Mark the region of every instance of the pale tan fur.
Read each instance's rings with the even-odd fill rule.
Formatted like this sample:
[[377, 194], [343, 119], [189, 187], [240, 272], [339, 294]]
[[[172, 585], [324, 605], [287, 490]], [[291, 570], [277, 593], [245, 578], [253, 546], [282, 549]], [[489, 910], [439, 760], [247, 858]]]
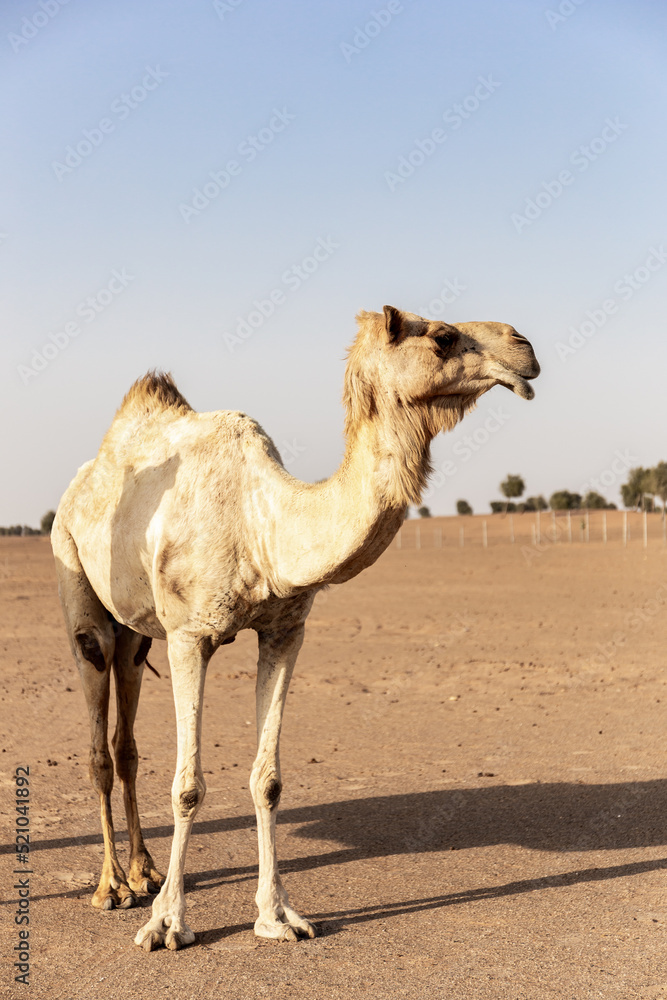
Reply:
[[[526, 398], [533, 396], [527, 381], [540, 371], [529, 343], [508, 326], [494, 323], [444, 324], [386, 307], [383, 313], [360, 312], [358, 336], [351, 347], [345, 375], [346, 449], [341, 468], [329, 479], [316, 485], [299, 482], [284, 469], [273, 443], [253, 420], [236, 412], [197, 413], [182, 397], [168, 375], [148, 374], [129, 390], [95, 458], [81, 468], [60, 502], [52, 533], [61, 596], [68, 632], [88, 703], [91, 729], [90, 777], [100, 797], [106, 860], [93, 904], [105, 908], [134, 905], [136, 893], [161, 889], [153, 904], [152, 917], [134, 939], [147, 950], [162, 944], [175, 949], [195, 939], [185, 920], [183, 876], [189, 833], [206, 790], [199, 756], [205, 670], [213, 652], [248, 627], [258, 633], [257, 718], [258, 750], [249, 782], [257, 814], [260, 860], [257, 935], [287, 939], [316, 933], [312, 925], [291, 908], [277, 869], [274, 832], [281, 785], [278, 745], [284, 701], [314, 596], [323, 586], [348, 580], [378, 559], [401, 525], [407, 504], [418, 502], [429, 472], [429, 443], [439, 431], [452, 428], [484, 392], [500, 382]], [[135, 797], [137, 757], [133, 726], [149, 638], [167, 639], [177, 719], [177, 765], [172, 791], [175, 826], [168, 876], [161, 876], [143, 842]], [[116, 673], [118, 720], [113, 745], [130, 831], [130, 869], [127, 878], [116, 856], [110, 798], [114, 773], [106, 739], [110, 670]]]

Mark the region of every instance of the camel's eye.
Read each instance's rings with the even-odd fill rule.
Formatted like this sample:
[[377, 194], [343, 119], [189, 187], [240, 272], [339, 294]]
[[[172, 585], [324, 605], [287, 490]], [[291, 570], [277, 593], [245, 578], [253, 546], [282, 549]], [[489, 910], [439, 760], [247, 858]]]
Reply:
[[436, 354], [443, 359], [445, 359], [456, 341], [456, 334], [452, 333], [441, 333], [433, 336], [433, 339], [436, 345]]

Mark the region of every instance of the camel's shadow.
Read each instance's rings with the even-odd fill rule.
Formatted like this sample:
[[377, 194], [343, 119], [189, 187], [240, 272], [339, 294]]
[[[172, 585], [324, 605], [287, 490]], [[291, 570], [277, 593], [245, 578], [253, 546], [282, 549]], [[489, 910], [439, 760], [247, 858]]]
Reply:
[[[334, 866], [366, 859], [490, 846], [505, 843], [540, 851], [585, 852], [657, 847], [667, 844], [667, 780], [657, 780], [607, 784], [537, 783], [442, 790], [352, 799], [281, 810], [278, 819], [294, 849], [288, 850], [283, 836], [281, 871], [286, 874]], [[637, 860], [606, 867], [582, 866], [580, 857], [574, 869], [550, 875], [460, 891], [349, 910], [310, 914], [328, 934], [343, 926], [402, 914], [534, 891], [641, 874], [667, 867], [667, 858]], [[223, 867], [186, 873], [186, 891], [191, 893], [257, 877], [255, 863], [236, 867]], [[194, 824], [193, 834], [220, 834], [255, 827], [254, 815], [205, 819]], [[32, 850], [39, 851], [103, 842], [99, 833], [32, 842]], [[210, 943], [251, 928], [251, 923], [210, 929], [197, 936], [202, 943]], [[144, 828], [146, 839], [171, 838], [172, 825]], [[303, 839], [323, 842], [323, 850], [303, 853]], [[14, 844], [0, 845], [0, 854], [15, 850]], [[82, 890], [71, 890], [57, 895], [78, 896]], [[126, 833], [118, 831], [118, 840], [126, 840]], [[224, 851], [224, 836], [219, 843]]]
[[342, 801], [303, 809], [284, 809], [277, 821], [299, 825], [293, 832], [300, 837], [339, 841], [366, 857], [481, 847], [505, 842], [541, 851], [579, 851], [610, 850], [667, 844], [667, 780], [658, 780], [601, 784], [565, 783], [535, 783], [440, 790]]
[[[561, 852], [607, 850], [660, 846], [667, 843], [667, 780], [595, 784], [569, 783], [535, 783], [440, 790], [350, 799], [279, 810], [278, 825], [290, 825], [289, 837], [338, 843], [342, 848], [325, 854], [282, 862], [285, 870], [305, 869], [342, 860], [474, 848], [507, 842], [536, 850]], [[193, 834], [212, 834], [254, 827], [254, 814], [203, 820], [194, 823]], [[101, 833], [34, 841], [33, 850], [45, 850], [102, 842]], [[172, 837], [172, 824], [143, 828], [147, 839]], [[14, 844], [0, 845], [0, 854], [14, 851]], [[239, 869], [221, 869], [219, 875], [239, 873]], [[124, 831], [118, 830], [117, 840], [127, 839]]]

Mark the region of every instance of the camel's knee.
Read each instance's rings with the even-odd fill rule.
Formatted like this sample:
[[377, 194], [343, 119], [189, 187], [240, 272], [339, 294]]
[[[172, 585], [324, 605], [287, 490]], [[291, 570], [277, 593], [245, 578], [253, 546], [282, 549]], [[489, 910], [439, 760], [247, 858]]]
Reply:
[[189, 774], [174, 787], [172, 795], [172, 802], [175, 814], [187, 819], [194, 815], [204, 801], [206, 790], [206, 784], [202, 774]]
[[107, 795], [111, 793], [113, 786], [113, 763], [110, 755], [107, 749], [103, 749], [91, 748], [89, 759], [89, 776], [94, 789], [101, 795]]
[[116, 771], [119, 778], [122, 782], [127, 783], [135, 781], [138, 768], [138, 754], [136, 744], [134, 738], [119, 738], [116, 733], [112, 740], [116, 765]]
[[251, 776], [250, 787], [254, 802], [258, 806], [264, 807], [273, 810], [277, 808], [279, 804], [282, 791], [282, 784], [280, 778], [274, 773], [268, 773], [254, 772]]

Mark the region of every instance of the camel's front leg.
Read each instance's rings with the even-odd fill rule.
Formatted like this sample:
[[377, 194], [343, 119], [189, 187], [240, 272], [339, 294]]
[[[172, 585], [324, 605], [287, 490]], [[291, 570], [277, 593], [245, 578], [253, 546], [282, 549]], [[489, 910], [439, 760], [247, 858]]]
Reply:
[[282, 788], [279, 759], [279, 739], [284, 705], [293, 668], [303, 640], [304, 627], [301, 625], [279, 636], [263, 633], [259, 633], [259, 655], [257, 679], [257, 713], [258, 753], [251, 773], [250, 786], [257, 816], [259, 848], [259, 883], [256, 898], [259, 916], [255, 924], [255, 935], [284, 940], [296, 940], [298, 936], [315, 937], [315, 927], [290, 907], [288, 897], [278, 873], [275, 840], [276, 815]]
[[202, 707], [206, 667], [208, 663], [196, 641], [191, 638], [171, 635], [167, 638], [177, 722], [177, 765], [172, 790], [172, 802], [175, 825], [168, 873], [161, 890], [153, 902], [151, 919], [140, 929], [135, 938], [135, 943], [149, 952], [162, 944], [173, 950], [193, 942], [195, 935], [185, 922], [185, 903], [183, 877], [187, 847], [194, 818], [204, 798], [206, 788], [200, 761]]

